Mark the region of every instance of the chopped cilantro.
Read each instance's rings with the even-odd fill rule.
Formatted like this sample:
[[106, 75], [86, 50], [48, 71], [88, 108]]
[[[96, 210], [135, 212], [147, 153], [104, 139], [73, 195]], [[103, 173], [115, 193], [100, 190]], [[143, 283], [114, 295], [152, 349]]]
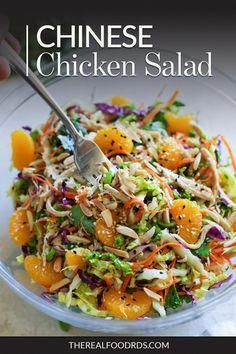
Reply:
[[176, 107], [183, 107], [186, 105], [182, 102], [177, 100], [175, 100], [172, 105]]
[[160, 228], [164, 229], [162, 228], [171, 228], [175, 226], [177, 224], [173, 221], [169, 222], [169, 223], [162, 221], [158, 221], [158, 226], [159, 224]]
[[176, 309], [182, 305], [183, 301], [179, 296], [176, 289], [175, 285], [172, 285], [169, 290], [168, 294], [165, 301], [165, 307], [168, 308]]
[[79, 205], [76, 205], [72, 207], [71, 211], [71, 215], [73, 223], [76, 226], [82, 226], [89, 234], [94, 235], [94, 223], [92, 219], [87, 217], [82, 211]]
[[190, 130], [189, 133], [189, 137], [196, 137], [196, 132], [194, 130]]
[[64, 322], [60, 321], [58, 321], [59, 326], [61, 330], [68, 332], [70, 328], [70, 325]]
[[46, 256], [46, 258], [47, 262], [48, 262], [52, 261], [54, 257], [57, 252], [54, 248], [51, 248]]
[[13, 187], [15, 192], [17, 195], [26, 194], [29, 186], [29, 181], [24, 179], [20, 179], [15, 182]]
[[211, 249], [208, 243], [209, 242], [208, 240], [204, 240], [206, 241], [197, 249], [191, 252], [195, 255], [200, 257], [201, 258], [206, 258], [210, 255]]
[[115, 238], [115, 245], [118, 246], [118, 247], [123, 245], [125, 240], [123, 235], [117, 235]]
[[146, 130], [156, 131], [161, 130], [166, 130], [168, 125], [163, 111], [162, 111], [158, 113], [151, 122], [143, 126], [143, 129]]
[[30, 134], [29, 134], [34, 141], [36, 141], [38, 137], [40, 134], [38, 130], [33, 130], [35, 131], [30, 132]]

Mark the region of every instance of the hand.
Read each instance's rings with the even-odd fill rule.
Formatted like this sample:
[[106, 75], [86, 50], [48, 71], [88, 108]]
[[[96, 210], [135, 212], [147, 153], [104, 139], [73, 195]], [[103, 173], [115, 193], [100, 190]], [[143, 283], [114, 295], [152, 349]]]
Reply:
[[[3, 15], [0, 14], [0, 45], [2, 40], [6, 40], [11, 47], [18, 53], [20, 52], [20, 45], [18, 41], [8, 32], [8, 22], [7, 18]], [[10, 74], [10, 67], [8, 62], [5, 58], [0, 56], [0, 80], [3, 80], [8, 78]]]

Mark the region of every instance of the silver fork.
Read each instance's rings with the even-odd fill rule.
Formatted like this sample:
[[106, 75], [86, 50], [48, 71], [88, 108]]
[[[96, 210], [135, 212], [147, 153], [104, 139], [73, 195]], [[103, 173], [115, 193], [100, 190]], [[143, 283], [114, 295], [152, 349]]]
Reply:
[[20, 75], [25, 81], [29, 83], [40, 96], [45, 100], [65, 126], [69, 132], [74, 141], [74, 155], [75, 163], [79, 171], [80, 175], [94, 185], [96, 185], [101, 175], [99, 168], [102, 164], [105, 164], [107, 168], [115, 173], [117, 168], [110, 162], [97, 145], [96, 143], [85, 138], [80, 135], [71, 121], [49, 93], [45, 87], [33, 72], [28, 67], [28, 76], [26, 76], [26, 64], [8, 44], [4, 39], [0, 45], [0, 55], [4, 56], [9, 62], [12, 69]]

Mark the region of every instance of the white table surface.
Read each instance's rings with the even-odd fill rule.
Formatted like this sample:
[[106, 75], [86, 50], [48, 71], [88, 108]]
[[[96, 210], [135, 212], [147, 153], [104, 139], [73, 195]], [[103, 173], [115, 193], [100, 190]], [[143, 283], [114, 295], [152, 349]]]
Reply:
[[[219, 29], [218, 30], [209, 28], [204, 31], [197, 29], [193, 26], [187, 31], [178, 27], [174, 34], [166, 35], [170, 31], [167, 26], [161, 28], [159, 36], [159, 46], [163, 48], [170, 48], [174, 51], [181, 50], [186, 53], [199, 58], [203, 52], [213, 50], [213, 64], [228, 75], [236, 80], [236, 57], [235, 34], [236, 31], [231, 28]], [[37, 311], [14, 294], [1, 279], [0, 281], [0, 336], [26, 335], [31, 336], [39, 336], [50, 335], [54, 336], [73, 335], [77, 336], [94, 335], [95, 333], [75, 328], [71, 328], [68, 333], [61, 331], [56, 321]], [[199, 319], [178, 327], [178, 329], [174, 328], [167, 332], [157, 332], [156, 335], [207, 335], [220, 336], [229, 335], [236, 336], [236, 294], [229, 300], [219, 305], [211, 312]], [[17, 78], [0, 83], [0, 98], [4, 97], [17, 83]], [[165, 41], [161, 39], [161, 33], [165, 33]], [[236, 92], [232, 92], [232, 98], [236, 98]], [[180, 43], [182, 38], [184, 38], [184, 43]], [[100, 333], [95, 334], [104, 335]]]

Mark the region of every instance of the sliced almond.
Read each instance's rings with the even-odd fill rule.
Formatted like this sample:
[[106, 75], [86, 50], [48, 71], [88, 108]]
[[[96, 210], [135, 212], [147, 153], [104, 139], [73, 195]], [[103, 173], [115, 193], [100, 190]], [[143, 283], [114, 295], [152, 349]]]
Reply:
[[107, 184], [105, 184], [104, 187], [111, 195], [117, 199], [122, 201], [124, 203], [129, 199], [124, 193], [120, 192], [114, 188]]
[[92, 202], [92, 204], [96, 205], [94, 206], [96, 207], [101, 211], [102, 211], [106, 209], [104, 205], [101, 201], [98, 200], [100, 199], [95, 198], [97, 199], [93, 199]]
[[33, 215], [31, 211], [29, 210], [26, 211], [26, 212], [29, 225], [30, 229], [31, 232], [33, 229], [34, 222], [33, 219]]
[[155, 233], [155, 226], [153, 226], [153, 227], [143, 234], [140, 238], [142, 242], [142, 243], [146, 243], [149, 242], [154, 235]]
[[105, 209], [105, 210], [101, 212], [101, 216], [102, 216], [107, 226], [108, 227], [112, 227], [113, 223], [113, 219], [111, 211], [109, 209]]
[[93, 214], [92, 210], [90, 209], [92, 208], [88, 208], [84, 203], [80, 203], [80, 207], [82, 211], [87, 217], [91, 217]]
[[126, 236], [130, 237], [134, 239], [138, 239], [139, 237], [137, 233], [132, 229], [126, 226], [121, 225], [117, 225], [116, 230], [119, 233]]
[[68, 235], [67, 238], [70, 242], [75, 243], [82, 243], [86, 245], [91, 243], [92, 242], [88, 239], [87, 238], [75, 235]]
[[68, 157], [64, 160], [63, 164], [66, 166], [68, 166], [72, 164], [73, 162], [74, 164], [74, 156], [72, 155]]
[[52, 292], [53, 292], [63, 287], [71, 282], [70, 279], [66, 278], [65, 278], [61, 280], [60, 281], [55, 283], [50, 287], [49, 291]]
[[157, 301], [159, 301], [163, 298], [161, 296], [149, 289], [145, 287], [143, 289], [148, 296], [153, 299]]
[[110, 210], [115, 210], [117, 208], [118, 204], [115, 200], [114, 202], [113, 202], [106, 204], [106, 207]]
[[110, 247], [106, 246], [104, 246], [104, 249], [108, 252], [112, 253], [118, 256], [125, 258], [129, 258], [129, 253], [125, 251]]
[[55, 261], [54, 260], [53, 268], [55, 272], [59, 273], [61, 271], [62, 267], [62, 259], [61, 257], [57, 257]]

